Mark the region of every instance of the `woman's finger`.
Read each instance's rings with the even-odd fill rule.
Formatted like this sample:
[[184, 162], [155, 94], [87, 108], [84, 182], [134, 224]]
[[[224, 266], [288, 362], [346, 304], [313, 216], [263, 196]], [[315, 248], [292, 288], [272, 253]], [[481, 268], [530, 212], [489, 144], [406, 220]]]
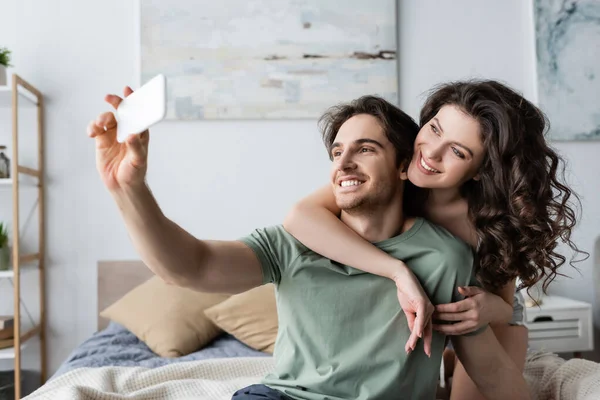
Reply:
[[430, 318], [429, 321], [425, 329], [424, 334], [423, 341], [424, 339], [424, 350], [427, 356], [431, 358], [431, 353], [432, 333], [432, 322]]
[[470, 310], [472, 302], [470, 299], [466, 299], [456, 302], [443, 304], [439, 304], [435, 306], [436, 312], [450, 312], [455, 313]]
[[413, 330], [418, 337], [422, 337], [427, 321], [426, 320], [426, 309], [425, 305], [421, 303], [417, 307], [417, 313]]
[[465, 287], [459, 287], [458, 289], [460, 294], [467, 297], [473, 296], [484, 292], [485, 291], [481, 288], [476, 286], [467, 286]]
[[433, 329], [439, 332], [443, 333], [447, 335], [459, 335], [471, 332], [471, 331], [475, 330], [475, 326], [469, 321], [464, 321], [454, 324], [448, 325], [444, 324], [440, 325], [433, 325]]
[[435, 313], [434, 315], [434, 319], [444, 321], [463, 321], [468, 320], [470, 316], [469, 311], [464, 311], [466, 312], [452, 313]]

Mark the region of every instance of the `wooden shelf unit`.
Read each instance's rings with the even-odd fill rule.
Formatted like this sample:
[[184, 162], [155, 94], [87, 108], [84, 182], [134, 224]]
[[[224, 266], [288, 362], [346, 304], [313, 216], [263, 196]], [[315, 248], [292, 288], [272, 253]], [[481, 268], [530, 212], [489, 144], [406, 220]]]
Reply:
[[[12, 74], [12, 86], [0, 86], [0, 108], [10, 107], [12, 111], [12, 142], [11, 175], [10, 179], [0, 179], [0, 192], [12, 190], [12, 209], [13, 215], [11, 223], [12, 229], [12, 271], [0, 271], [0, 279], [12, 279], [14, 284], [14, 328], [11, 346], [0, 350], [0, 359], [14, 359], [14, 365], [15, 399], [21, 399], [22, 357], [21, 352], [34, 337], [39, 336], [40, 342], [40, 362], [41, 384], [45, 383], [47, 376], [45, 273], [45, 208], [44, 185], [45, 178], [44, 169], [44, 99], [42, 93], [36, 88], [17, 74]], [[21, 254], [19, 216], [19, 198], [21, 186], [37, 189], [38, 195], [39, 235], [39, 247], [38, 252], [30, 254]], [[27, 108], [37, 107], [37, 167], [19, 165], [19, 131], [18, 120], [20, 107]], [[22, 330], [21, 300], [21, 273], [36, 270], [39, 274], [40, 317], [38, 322], [26, 330]]]

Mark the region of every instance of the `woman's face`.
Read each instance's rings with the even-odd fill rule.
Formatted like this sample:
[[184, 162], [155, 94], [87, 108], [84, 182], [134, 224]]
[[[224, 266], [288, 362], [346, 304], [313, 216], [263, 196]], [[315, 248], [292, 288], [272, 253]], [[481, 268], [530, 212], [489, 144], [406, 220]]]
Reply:
[[485, 152], [483, 145], [480, 125], [476, 120], [453, 105], [446, 105], [441, 108], [436, 115], [421, 128], [415, 142], [415, 151], [408, 169], [408, 179], [418, 187], [434, 189], [445, 189], [458, 188], [464, 183], [471, 179], [479, 179], [477, 174], [483, 160]]

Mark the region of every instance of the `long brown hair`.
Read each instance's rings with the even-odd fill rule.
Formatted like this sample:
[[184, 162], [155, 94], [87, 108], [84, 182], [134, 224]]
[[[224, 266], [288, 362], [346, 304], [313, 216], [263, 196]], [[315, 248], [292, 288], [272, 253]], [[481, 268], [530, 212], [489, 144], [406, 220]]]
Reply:
[[[478, 121], [481, 127], [482, 139], [486, 153], [479, 173], [480, 179], [467, 182], [461, 189], [462, 195], [468, 200], [470, 218], [474, 225], [479, 241], [477, 253], [477, 276], [482, 285], [490, 289], [500, 288], [519, 276], [523, 287], [530, 287], [543, 279], [544, 292], [555, 277], [563, 274], [556, 271], [567, 259], [556, 250], [560, 240], [565, 243], [576, 253], [589, 254], [578, 249], [571, 239], [572, 230], [576, 222], [576, 215], [570, 200], [575, 200], [580, 204], [578, 196], [564, 183], [565, 161], [550, 147], [545, 138], [548, 125], [547, 118], [541, 110], [511, 88], [496, 81], [486, 80], [471, 80], [446, 83], [434, 88], [421, 111], [420, 120], [421, 127], [432, 119], [444, 105], [454, 105]], [[569, 262], [573, 267], [574, 258]]]

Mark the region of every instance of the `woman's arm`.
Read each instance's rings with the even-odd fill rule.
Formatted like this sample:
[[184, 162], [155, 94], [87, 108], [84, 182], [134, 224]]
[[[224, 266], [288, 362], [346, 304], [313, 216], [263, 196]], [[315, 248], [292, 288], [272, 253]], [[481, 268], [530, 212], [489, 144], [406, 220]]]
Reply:
[[516, 280], [514, 280], [503, 287], [496, 291], [490, 292], [476, 286], [462, 287], [458, 289], [461, 294], [467, 298], [463, 300], [452, 303], [436, 305], [436, 310], [434, 315], [434, 319], [445, 321], [451, 321], [455, 324], [434, 325], [434, 330], [450, 335], [460, 335], [469, 333], [489, 324], [494, 330], [498, 327], [505, 326], [511, 321], [513, 313], [513, 303], [515, 294]]
[[405, 346], [407, 354], [414, 349], [419, 338], [423, 337], [425, 354], [430, 355], [432, 335], [432, 322], [431, 318], [434, 308], [412, 271], [402, 261], [392, 257], [363, 238], [347, 226], [338, 217], [341, 211], [337, 206], [331, 187], [326, 186], [309, 195], [294, 206], [283, 222], [284, 228], [306, 246], [317, 253], [337, 262], [377, 275], [393, 280], [396, 284], [399, 303], [406, 315], [411, 335]]
[[335, 198], [330, 186], [325, 186], [304, 198], [294, 205], [284, 220], [284, 228], [306, 246], [317, 253], [337, 262], [374, 274], [394, 280], [397, 278], [402, 269], [397, 259], [392, 257], [363, 238], [339, 219], [340, 210], [336, 203]]
[[[514, 326], [509, 324], [512, 318], [513, 304], [515, 294], [516, 279], [493, 293], [476, 287], [468, 287], [466, 291], [461, 290], [461, 293], [471, 296], [459, 302], [443, 305], [442, 309], [447, 306], [454, 308], [462, 302], [467, 307], [467, 311], [457, 312], [444, 314], [444, 320], [460, 321], [455, 324], [434, 326], [435, 329], [451, 335], [459, 335], [473, 331], [484, 325], [489, 323], [496, 338], [505, 353], [510, 357], [520, 371], [524, 369], [528, 340], [527, 328], [523, 326]], [[466, 398], [476, 400], [485, 399], [473, 381], [466, 372], [459, 360], [454, 369], [451, 394], [451, 400]], [[439, 313], [433, 317], [439, 317]]]

